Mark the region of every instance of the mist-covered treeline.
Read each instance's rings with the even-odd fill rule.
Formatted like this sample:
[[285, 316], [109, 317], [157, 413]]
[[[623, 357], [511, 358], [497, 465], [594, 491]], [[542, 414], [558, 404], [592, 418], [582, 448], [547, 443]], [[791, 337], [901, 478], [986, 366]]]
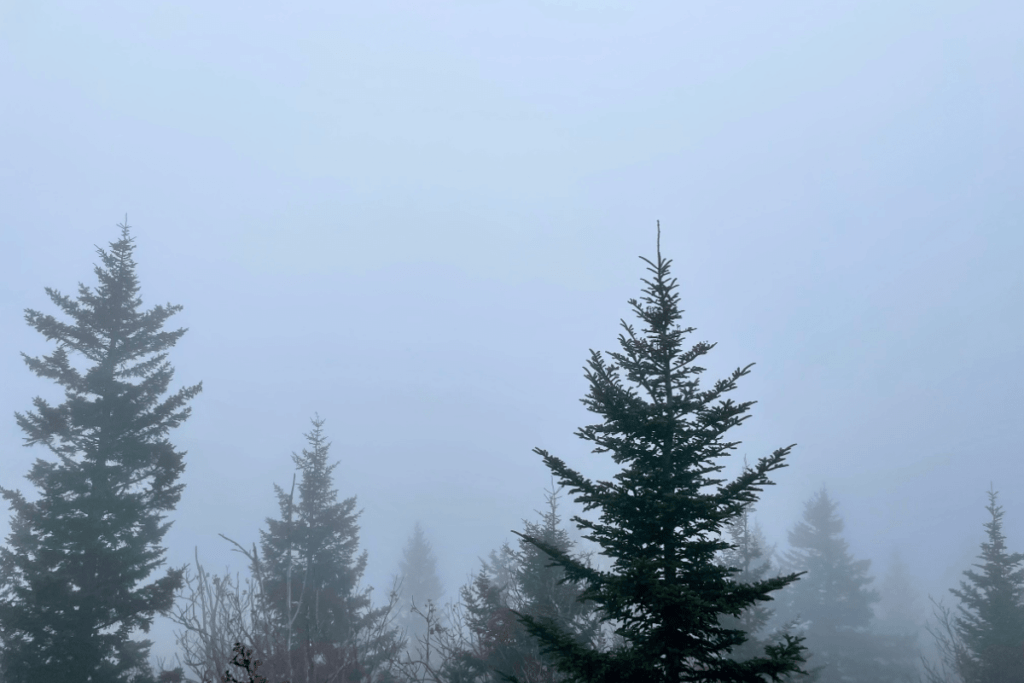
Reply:
[[[30, 502], [18, 489], [0, 488], [12, 511], [11, 532], [0, 552], [0, 673], [3, 683], [82, 681], [101, 683], [240, 681], [455, 683], [502, 681], [756, 681], [1017, 683], [1024, 680], [1024, 556], [1005, 545], [1003, 502], [995, 488], [989, 492], [988, 521], [978, 532], [978, 560], [950, 595], [929, 605], [897, 553], [881, 578], [846, 545], [842, 510], [856, 502], [835, 500], [825, 486], [809, 498], [784, 542], [766, 538], [757, 521], [757, 502], [766, 485], [784, 486], [791, 444], [746, 463], [732, 479], [722, 473], [738, 444], [730, 432], [747, 419], [754, 402], [735, 402], [727, 396], [752, 369], [745, 364], [723, 379], [702, 383], [700, 360], [715, 344], [689, 341], [671, 262], [657, 250], [638, 298], [629, 301], [636, 320], [622, 321], [618, 350], [588, 359], [586, 406], [599, 420], [576, 431], [598, 458], [610, 458], [620, 467], [612, 481], [594, 481], [549, 451], [535, 450], [553, 476], [543, 512], [524, 518], [515, 542], [498, 545], [457, 594], [444, 597], [429, 536], [414, 518], [393, 582], [378, 599], [362, 580], [368, 559], [360, 540], [358, 491], [348, 491], [327, 416], [313, 415], [291, 481], [247, 491], [223, 481], [223, 496], [276, 496], [279, 513], [245, 539], [229, 538], [245, 569], [211, 574], [196, 555], [192, 566], [164, 568], [163, 537], [173, 520], [189, 456], [171, 441], [202, 384], [174, 389], [170, 351], [187, 330], [164, 328], [181, 306], [143, 308], [130, 228], [123, 224], [120, 238], [98, 252], [94, 286], [80, 285], [76, 298], [46, 289], [60, 316], [27, 309], [26, 322], [55, 346], [48, 356], [24, 358], [28, 369], [64, 392], [60, 404], [37, 398], [15, 417], [28, 445], [46, 449], [27, 475], [38, 496]], [[170, 616], [177, 625], [177, 660], [151, 666], [147, 634], [156, 614]], [[559, 504], [567, 496], [584, 511], [565, 521]], [[1011, 491], [1004, 503], [1020, 505]]]

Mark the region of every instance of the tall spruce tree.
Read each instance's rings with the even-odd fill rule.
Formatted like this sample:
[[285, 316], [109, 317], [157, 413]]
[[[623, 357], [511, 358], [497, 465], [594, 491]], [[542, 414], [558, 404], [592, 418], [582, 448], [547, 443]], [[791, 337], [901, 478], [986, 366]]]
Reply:
[[805, 505], [803, 520], [797, 523], [789, 534], [790, 551], [785, 555], [788, 569], [807, 572], [799, 583], [785, 591], [780, 602], [785, 606], [784, 615], [798, 620], [804, 625], [811, 668], [817, 672], [821, 683], [880, 683], [915, 680], [916, 660], [912, 636], [881, 636], [871, 631], [874, 604], [879, 601], [879, 594], [869, 587], [873, 580], [869, 574], [870, 560], [855, 560], [848, 550], [848, 545], [841, 535], [845, 524], [837, 512], [837, 504], [823, 487]]
[[293, 462], [302, 473], [299, 504], [295, 505], [294, 497], [275, 485], [282, 519], [267, 519], [268, 530], [260, 534], [266, 568], [264, 572], [264, 590], [280, 630], [286, 632], [285, 662], [270, 658], [269, 669], [276, 674], [286, 672], [289, 683], [323, 683], [327, 681], [359, 680], [376, 666], [396, 653], [398, 648], [397, 633], [382, 629], [378, 637], [368, 639], [368, 632], [382, 618], [382, 610], [371, 608], [370, 589], [360, 590], [359, 584], [367, 563], [367, 552], [359, 553], [357, 500], [354, 496], [338, 502], [332, 474], [338, 463], [328, 464], [329, 444], [323, 430], [324, 421], [317, 416], [312, 421], [313, 429], [305, 435], [309, 446], [299, 455], [293, 454]]
[[619, 352], [610, 353], [613, 363], [593, 351], [586, 374], [591, 388], [583, 403], [604, 421], [578, 430], [577, 435], [624, 467], [611, 481], [591, 481], [542, 449], [534, 450], [585, 510], [600, 510], [600, 521], [571, 518], [613, 563], [609, 571], [589, 566], [531, 534], [521, 534], [565, 570], [567, 580], [585, 585], [581, 598], [595, 602], [604, 620], [612, 620], [625, 644], [604, 652], [584, 645], [551, 620], [521, 614], [523, 622], [569, 680], [601, 682], [712, 681], [775, 681], [800, 670], [802, 648], [798, 638], [786, 635], [755, 658], [740, 662], [728, 656], [748, 638], [742, 630], [721, 625], [721, 615], [738, 615], [798, 578], [796, 574], [743, 584], [731, 580], [736, 571], [717, 563], [717, 555], [731, 546], [721, 537], [726, 525], [757, 499], [771, 472], [782, 468], [792, 446], [777, 450], [730, 481], [716, 476], [725, 466], [717, 462], [738, 444], [723, 440], [727, 431], [743, 422], [753, 402], [736, 403], [724, 397], [750, 369], [749, 364], [704, 391], [699, 386], [700, 367], [694, 362], [715, 346], [704, 341], [684, 349], [684, 338], [695, 328], [682, 328], [676, 280], [669, 275], [671, 262], [660, 255], [660, 227], [657, 260], [644, 259], [651, 274], [641, 299], [628, 302], [644, 327], [639, 333], [623, 320]]
[[1002, 529], [1004, 513], [1002, 507], [997, 504], [997, 492], [990, 490], [987, 510], [991, 518], [985, 525], [987, 540], [981, 544], [980, 562], [974, 565], [978, 570], [966, 570], [959, 589], [951, 589], [951, 593], [959, 599], [955, 627], [959, 640], [966, 648], [959, 672], [966, 683], [1024, 683], [1024, 554], [1008, 552], [1006, 545], [1006, 539]]
[[34, 310], [26, 310], [25, 321], [58, 347], [42, 358], [23, 356], [31, 371], [62, 386], [65, 400], [57, 406], [37, 397], [32, 411], [15, 414], [28, 446], [43, 444], [56, 456], [56, 461], [36, 460], [27, 477], [39, 490], [39, 499], [30, 503], [18, 490], [0, 489], [14, 511], [7, 548], [0, 548], [0, 577], [6, 598], [0, 603], [0, 633], [4, 646], [0, 659], [4, 683], [109, 683], [147, 679], [149, 640], [130, 641], [130, 631], [140, 628], [147, 633], [156, 613], [165, 613], [172, 607], [174, 591], [181, 586], [183, 569], [169, 569], [161, 579], [140, 586], [164, 561], [160, 542], [170, 525], [162, 513], [174, 509], [185, 485], [176, 483], [184, 469], [183, 456], [168, 439], [168, 433], [190, 415], [189, 401], [202, 389], [199, 383], [165, 396], [174, 374], [166, 354], [187, 330], [164, 331], [164, 323], [182, 307], [166, 305], [143, 310], [129, 226], [121, 224], [121, 239], [98, 251], [101, 263], [94, 268], [99, 283], [94, 290], [80, 283], [77, 300], [47, 287], [49, 299], [72, 321], [66, 322]]

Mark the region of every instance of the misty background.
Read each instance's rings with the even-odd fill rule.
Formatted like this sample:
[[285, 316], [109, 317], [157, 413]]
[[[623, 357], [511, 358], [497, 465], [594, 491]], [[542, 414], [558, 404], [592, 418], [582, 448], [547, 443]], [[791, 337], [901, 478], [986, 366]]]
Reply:
[[[1007, 2], [670, 3], [582, 2], [171, 3], [41, 3], [0, 1], [0, 378], [0, 484], [37, 497], [24, 476], [45, 448], [26, 449], [12, 415], [58, 389], [29, 372], [19, 354], [40, 355], [51, 347], [23, 322], [23, 308], [54, 313], [43, 287], [74, 295], [126, 214], [133, 229], [143, 302], [185, 305], [167, 325], [191, 330], [171, 353], [176, 388], [203, 381], [191, 419], [169, 437], [186, 455], [185, 490], [163, 542], [169, 567], [194, 562], [195, 548], [207, 570], [246, 570], [246, 561], [218, 533], [249, 547], [279, 510], [272, 484], [288, 487], [314, 413], [325, 419], [339, 497], [358, 496], [367, 584], [382, 603], [417, 519], [433, 547], [448, 600], [485, 557], [542, 509], [550, 475], [532, 448], [543, 447], [592, 478], [609, 479], [616, 467], [573, 436], [574, 429], [598, 420], [581, 406], [587, 350], [614, 350], [627, 299], [638, 295], [661, 220], [663, 253], [673, 260], [692, 341], [719, 342], [706, 361], [705, 383], [756, 361], [732, 398], [757, 401], [730, 471], [783, 445], [798, 444], [755, 514], [780, 551], [807, 498], [824, 484], [838, 503], [853, 557], [871, 559], [876, 588], [897, 550], [926, 594], [942, 599], [979, 552], [989, 485], [1000, 491], [1010, 551], [1024, 549], [1024, 359], [1024, 126], [1024, 5]], [[155, 658], [174, 654], [173, 623], [159, 616], [151, 633]]]

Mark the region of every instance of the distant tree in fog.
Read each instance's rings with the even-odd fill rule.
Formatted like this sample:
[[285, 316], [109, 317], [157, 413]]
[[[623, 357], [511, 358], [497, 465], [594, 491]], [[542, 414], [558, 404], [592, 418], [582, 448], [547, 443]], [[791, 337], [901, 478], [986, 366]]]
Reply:
[[806, 634], [806, 644], [810, 654], [809, 667], [815, 671], [821, 683], [884, 683], [915, 680], [916, 674], [916, 658], [912, 636], [883, 636], [872, 631], [873, 606], [881, 596], [869, 586], [873, 580], [868, 573], [871, 560], [854, 560], [842, 535], [844, 523], [837, 513], [837, 505], [823, 488], [805, 503], [803, 518], [789, 533], [790, 550], [784, 555], [787, 569], [806, 572], [801, 581], [784, 592], [780, 600], [780, 612], [784, 619], [796, 619]]
[[[479, 683], [497, 683], [512, 675], [522, 683], [555, 683], [566, 678], [555, 669], [550, 658], [543, 655], [538, 644], [519, 620], [518, 615], [528, 615], [555, 623], [582, 645], [597, 646], [601, 638], [600, 621], [593, 603], [581, 600], [582, 589], [573, 583], [563, 582], [565, 575], [562, 567], [554, 566], [547, 554], [521, 538], [516, 549], [506, 543], [498, 552], [492, 551], [471, 583], [460, 590], [462, 612], [468, 633], [467, 642], [446, 665], [446, 677], [451, 680]], [[558, 490], [548, 490], [547, 507], [539, 522], [523, 520], [525, 531], [583, 562], [587, 556], [575, 552], [575, 544], [562, 524], [558, 509]]]
[[987, 540], [981, 543], [980, 562], [974, 565], [977, 570], [966, 570], [959, 587], [949, 591], [960, 600], [955, 612], [939, 607], [937, 613], [938, 627], [931, 629], [940, 650], [940, 662], [929, 668], [929, 681], [943, 683], [951, 679], [969, 683], [1024, 683], [1024, 554], [1008, 552], [1002, 527], [1004, 511], [997, 503], [997, 493], [990, 490], [987, 510], [991, 518], [985, 525]]
[[436, 605], [444, 592], [441, 583], [437, 575], [436, 558], [419, 522], [414, 525], [413, 533], [408, 540], [399, 563], [400, 599], [399, 605], [400, 615], [396, 622], [398, 626], [405, 628], [410, 645], [414, 645], [425, 636], [425, 621], [410, 610], [415, 605], [424, 609], [428, 601]]
[[875, 629], [881, 633], [896, 635], [905, 635], [917, 637], [925, 622], [925, 609], [921, 593], [917, 590], [914, 579], [910, 574], [907, 566], [899, 552], [894, 552], [891, 557], [888, 569], [880, 584], [880, 599], [875, 607], [876, 618]]
[[748, 640], [744, 630], [721, 625], [723, 615], [737, 617], [798, 578], [796, 574], [743, 583], [732, 580], [736, 570], [718, 564], [717, 556], [732, 545], [721, 537], [727, 524], [741, 515], [770, 481], [769, 474], [783, 467], [791, 447], [778, 449], [730, 481], [717, 476], [724, 466], [719, 461], [737, 445], [724, 439], [727, 432], [744, 421], [753, 402], [736, 403], [724, 397], [750, 369], [747, 365], [706, 389], [699, 387], [701, 368], [694, 363], [715, 346], [702, 341], [687, 349], [682, 343], [693, 328], [682, 329], [676, 280], [670, 276], [670, 261], [662, 257], [659, 247], [656, 261], [647, 261], [651, 275], [640, 299], [629, 302], [642, 327], [639, 332], [623, 320], [619, 352], [609, 353], [611, 361], [593, 351], [586, 376], [591, 388], [583, 403], [604, 421], [579, 429], [577, 435], [624, 467], [611, 481], [592, 481], [542, 449], [536, 450], [557, 479], [587, 511], [598, 510], [599, 521], [571, 518], [612, 562], [608, 571], [584, 563], [530, 532], [521, 535], [565, 570], [567, 580], [583, 588], [581, 599], [592, 601], [605, 619], [615, 623], [621, 643], [606, 651], [586, 646], [552, 619], [522, 615], [522, 621], [563, 674], [576, 681], [776, 681], [800, 670], [803, 655], [799, 639], [787, 634], [752, 658], [737, 662], [728, 654]]
[[[773, 571], [771, 556], [774, 548], [769, 547], [762, 530], [753, 518], [754, 505], [747, 505], [741, 514], [726, 525], [731, 546], [720, 554], [720, 564], [739, 570], [732, 577], [733, 581], [743, 584], [750, 584], [765, 580]], [[733, 649], [729, 656], [738, 661], [749, 659], [761, 653], [766, 645], [777, 639], [777, 635], [766, 633], [774, 612], [766, 602], [758, 602], [746, 608], [737, 616], [726, 614], [721, 617], [720, 622], [724, 627], [742, 630], [747, 635], [747, 640]]]
[[129, 226], [121, 224], [121, 239], [98, 251], [101, 263], [94, 268], [99, 283], [93, 289], [81, 284], [75, 299], [47, 287], [48, 296], [70, 322], [29, 309], [24, 316], [28, 324], [57, 346], [50, 356], [23, 358], [31, 371], [62, 386], [65, 400], [57, 406], [36, 397], [33, 411], [15, 414], [27, 445], [46, 445], [57, 461], [36, 460], [27, 477], [39, 490], [39, 500], [29, 503], [18, 490], [0, 489], [14, 511], [7, 547], [0, 549], [0, 578], [6, 598], [0, 603], [0, 634], [5, 645], [0, 660], [4, 683], [152, 681], [147, 655], [152, 642], [129, 640], [132, 629], [148, 630], [156, 613], [164, 614], [172, 607], [174, 591], [181, 586], [183, 569], [171, 569], [153, 583], [138, 585], [164, 562], [160, 542], [170, 525], [162, 513], [174, 509], [185, 485], [176, 483], [184, 469], [183, 455], [168, 439], [168, 433], [190, 415], [189, 401], [202, 390], [198, 384], [165, 396], [174, 374], [166, 355], [186, 330], [164, 331], [165, 322], [182, 307], [163, 304], [143, 311]]
[[515, 568], [515, 553], [506, 542], [499, 551], [492, 551], [470, 583], [460, 589], [460, 602], [458, 606], [466, 632], [463, 641], [443, 665], [443, 679], [464, 683], [491, 683], [503, 680], [502, 676], [514, 673], [526, 677], [543, 670], [543, 665], [528, 640], [529, 636], [517, 621], [512, 606], [516, 601], [514, 580]]
[[[583, 598], [581, 585], [566, 580], [565, 570], [553, 562], [550, 556], [535, 544], [526, 540], [526, 535], [589, 566], [590, 554], [575, 552], [576, 544], [562, 525], [558, 507], [559, 489], [553, 488], [546, 492], [547, 508], [542, 515], [539, 523], [523, 520], [524, 534], [519, 540], [514, 574], [519, 598], [518, 604], [513, 605], [516, 612], [554, 625], [571, 636], [581, 645], [598, 646], [601, 642], [601, 621], [594, 602]], [[536, 647], [531, 638], [524, 641]]]

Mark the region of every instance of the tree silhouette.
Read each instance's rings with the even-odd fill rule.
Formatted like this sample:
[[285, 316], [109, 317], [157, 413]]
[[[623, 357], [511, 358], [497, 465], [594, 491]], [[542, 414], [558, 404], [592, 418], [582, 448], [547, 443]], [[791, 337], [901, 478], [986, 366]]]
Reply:
[[395, 631], [384, 632], [371, 643], [361, 640], [383, 616], [382, 609], [371, 609], [369, 590], [360, 590], [359, 583], [366, 567], [367, 555], [359, 552], [358, 516], [355, 496], [339, 502], [333, 484], [333, 471], [338, 463], [328, 464], [329, 444], [323, 430], [324, 421], [316, 416], [312, 421], [313, 428], [306, 436], [308, 447], [292, 459], [303, 475], [299, 484], [300, 500], [295, 504], [294, 497], [275, 485], [282, 519], [267, 519], [268, 530], [260, 533], [265, 563], [263, 571], [265, 592], [278, 626], [288, 633], [287, 654], [290, 680], [308, 683], [356, 678], [392, 656], [399, 645]]
[[810, 662], [821, 683], [878, 683], [910, 681], [916, 677], [913, 635], [879, 635], [872, 631], [873, 605], [879, 601], [879, 594], [869, 586], [874, 579], [869, 575], [870, 560], [854, 560], [842, 535], [844, 523], [837, 513], [837, 504], [823, 487], [805, 503], [803, 519], [794, 526], [789, 535], [791, 550], [785, 555], [788, 569], [807, 572], [801, 581], [783, 593], [781, 601], [787, 617], [799, 620], [805, 629]]
[[437, 575], [436, 558], [419, 522], [417, 522], [405, 546], [399, 565], [400, 596], [401, 614], [398, 620], [400, 626], [405, 628], [410, 648], [415, 648], [417, 643], [426, 636], [426, 623], [410, 610], [414, 605], [424, 607], [429, 602], [436, 605], [443, 593], [440, 580]]
[[952, 659], [953, 669], [967, 683], [1024, 683], [1024, 554], [1008, 552], [1002, 527], [1004, 512], [997, 502], [997, 492], [990, 490], [987, 509], [991, 519], [985, 523], [986, 539], [981, 545], [980, 562], [974, 565], [977, 570], [966, 570], [960, 588], [949, 591], [960, 600], [956, 614], [952, 621], [952, 641], [962, 646]]
[[15, 414], [27, 446], [44, 445], [56, 456], [56, 461], [36, 460], [27, 477], [40, 491], [39, 499], [30, 503], [18, 490], [0, 489], [14, 511], [7, 548], [0, 549], [0, 576], [7, 598], [0, 603], [0, 631], [5, 645], [0, 661], [5, 683], [111, 682], [149, 679], [147, 656], [151, 641], [130, 641], [130, 631], [139, 627], [147, 633], [155, 614], [169, 611], [184, 570], [172, 569], [152, 583], [139, 586], [163, 562], [164, 549], [158, 545], [169, 527], [162, 513], [174, 509], [185, 485], [176, 483], [184, 469], [183, 455], [168, 441], [168, 432], [189, 417], [188, 401], [202, 390], [198, 383], [165, 397], [174, 374], [166, 355], [187, 330], [164, 331], [164, 323], [182, 307], [169, 305], [142, 310], [129, 226], [121, 224], [121, 238], [107, 250], [97, 249], [102, 264], [94, 267], [99, 283], [94, 290], [80, 283], [77, 300], [47, 287], [49, 298], [72, 322], [27, 309], [25, 318], [29, 325], [58, 346], [51, 354], [38, 358], [22, 355], [31, 371], [62, 386], [65, 400], [57, 406], [35, 397], [33, 411]]
[[787, 635], [764, 649], [761, 656], [739, 662], [728, 655], [748, 638], [741, 629], [721, 626], [721, 615], [736, 616], [798, 578], [797, 574], [747, 583], [732, 581], [735, 571], [716, 562], [717, 555], [732, 546], [721, 537], [726, 525], [757, 499], [771, 472], [783, 467], [791, 447], [780, 448], [730, 481], [715, 476], [724, 468], [717, 461], [738, 445], [724, 440], [725, 433], [743, 422], [753, 402], [737, 403], [724, 398], [749, 371], [749, 365], [702, 391], [698, 382], [703, 369], [694, 363], [715, 346], [704, 342], [684, 349], [683, 340], [694, 328], [682, 329], [676, 280], [669, 275], [671, 262], [660, 255], [660, 233], [656, 261], [645, 260], [652, 278], [644, 280], [643, 298], [628, 302], [644, 327], [638, 332], [623, 320], [619, 352], [611, 353], [612, 363], [593, 351], [586, 376], [591, 388], [583, 403], [604, 421], [578, 430], [577, 436], [593, 444], [595, 453], [607, 453], [624, 468], [610, 481], [591, 481], [542, 449], [535, 449], [558, 480], [586, 510], [600, 510], [600, 522], [573, 516], [573, 520], [613, 563], [609, 571], [593, 568], [531, 534], [521, 534], [565, 570], [566, 580], [585, 585], [581, 598], [594, 602], [605, 620], [614, 621], [625, 644], [604, 652], [585, 646], [549, 619], [520, 615], [523, 622], [569, 680], [602, 682], [713, 681], [775, 681], [800, 670], [802, 648], [798, 638]]

